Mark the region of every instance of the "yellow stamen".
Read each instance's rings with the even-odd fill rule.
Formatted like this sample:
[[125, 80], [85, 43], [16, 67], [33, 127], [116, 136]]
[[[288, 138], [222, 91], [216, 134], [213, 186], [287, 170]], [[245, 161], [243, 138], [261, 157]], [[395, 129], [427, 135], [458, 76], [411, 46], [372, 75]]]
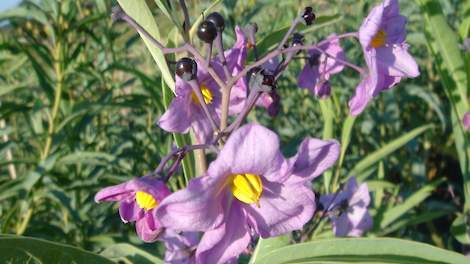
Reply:
[[139, 192], [136, 192], [135, 197], [137, 204], [139, 207], [147, 211], [152, 209], [156, 207], [158, 204], [157, 202], [152, 195], [146, 192], [141, 191], [137, 191]]
[[[203, 83], [200, 87], [202, 95], [203, 95], [204, 102], [208, 105], [212, 103], [213, 99], [213, 95], [209, 88], [207, 88]], [[195, 104], [200, 104], [199, 100], [194, 92], [192, 92], [192, 96], [191, 94], [192, 99]]]
[[232, 176], [232, 188], [231, 190], [233, 195], [240, 201], [249, 204], [255, 203], [259, 208], [259, 199], [262, 193], [263, 189], [262, 181], [260, 176], [253, 174], [237, 174]]
[[385, 46], [387, 38], [386, 32], [383, 30], [381, 30], [377, 32], [377, 33], [371, 41], [370, 45], [374, 48], [379, 48]]

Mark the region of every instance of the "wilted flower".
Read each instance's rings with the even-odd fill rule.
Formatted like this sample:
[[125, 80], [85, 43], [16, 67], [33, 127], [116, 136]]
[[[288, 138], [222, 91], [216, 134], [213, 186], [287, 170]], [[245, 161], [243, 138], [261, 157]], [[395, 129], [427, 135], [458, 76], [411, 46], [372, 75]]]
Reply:
[[386, 0], [374, 8], [362, 24], [359, 30], [359, 39], [365, 56], [365, 60], [369, 68], [369, 72], [365, 79], [359, 84], [354, 95], [349, 102], [350, 111], [352, 115], [357, 115], [361, 113], [372, 98], [376, 96], [382, 91], [390, 88], [399, 83], [402, 78], [407, 77], [415, 77], [419, 76], [419, 70], [415, 61], [408, 52], [408, 46], [405, 41], [406, 37], [406, 30], [407, 18], [399, 14], [399, 5], [398, 0]]
[[470, 131], [470, 112], [466, 112], [464, 115], [463, 121], [464, 127], [467, 131]]
[[164, 233], [159, 238], [164, 244], [166, 249], [165, 254], [164, 260], [166, 264], [195, 264], [195, 252], [200, 236], [198, 232], [183, 232], [179, 233], [170, 229], [166, 229]]
[[299, 87], [308, 89], [316, 96], [320, 98], [324, 98], [330, 95], [331, 88], [329, 82], [331, 76], [340, 72], [344, 69], [344, 65], [338, 62], [335, 58], [346, 60], [344, 52], [340, 45], [340, 42], [336, 35], [332, 35], [327, 38], [328, 42], [318, 47], [325, 52], [321, 52], [318, 50], [308, 50], [309, 58], [298, 78], [298, 83]]
[[337, 160], [340, 145], [335, 141], [324, 141], [316, 139], [304, 139], [296, 156], [286, 160], [279, 150], [279, 138], [275, 133], [259, 125], [249, 124], [237, 130], [231, 135], [215, 161], [211, 163], [206, 174], [191, 181], [188, 187], [167, 197], [157, 210], [157, 215], [164, 226], [171, 229], [185, 231], [205, 231], [196, 252], [197, 263], [224, 263], [236, 260], [250, 243], [252, 233], [264, 238], [279, 235], [294, 230], [301, 229], [306, 222], [310, 220], [315, 209], [314, 195], [309, 182], [327, 169]]
[[146, 242], [152, 242], [156, 240], [163, 229], [155, 214], [157, 208], [164, 198], [170, 194], [170, 192], [165, 183], [159, 180], [146, 177], [136, 178], [127, 182], [113, 186], [107, 187], [98, 192], [95, 197], [95, 202], [101, 202], [116, 201], [120, 203], [119, 208], [119, 212], [121, 219], [124, 223], [132, 222], [136, 222], [136, 230], [139, 238]]
[[351, 177], [343, 190], [336, 194], [331, 194], [320, 197], [320, 202], [332, 222], [333, 230], [336, 236], [340, 237], [349, 236], [362, 236], [365, 231], [369, 230], [372, 226], [372, 219], [368, 212], [367, 208], [370, 202], [370, 198], [368, 188], [366, 182], [358, 186], [355, 178]]

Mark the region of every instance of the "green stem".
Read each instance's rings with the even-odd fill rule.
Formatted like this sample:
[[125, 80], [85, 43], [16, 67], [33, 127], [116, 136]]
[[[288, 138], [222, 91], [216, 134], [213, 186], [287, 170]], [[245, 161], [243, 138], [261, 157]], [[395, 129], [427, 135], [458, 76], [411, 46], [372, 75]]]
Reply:
[[[54, 100], [51, 113], [49, 117], [48, 128], [48, 132], [44, 148], [41, 155], [41, 160], [45, 160], [49, 154], [52, 143], [52, 139], [55, 131], [55, 121], [57, 117], [59, 110], [60, 103], [61, 101], [64, 77], [63, 53], [63, 49], [62, 40], [59, 33], [56, 44], [54, 48], [54, 69], [56, 77], [56, 83], [55, 87]], [[59, 28], [60, 26], [60, 20], [59, 22]]]

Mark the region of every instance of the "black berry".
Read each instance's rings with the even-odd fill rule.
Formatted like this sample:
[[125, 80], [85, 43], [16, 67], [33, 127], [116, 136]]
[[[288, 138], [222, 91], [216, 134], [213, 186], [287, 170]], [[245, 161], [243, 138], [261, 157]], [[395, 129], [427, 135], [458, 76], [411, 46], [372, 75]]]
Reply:
[[302, 16], [307, 26], [308, 25], [312, 25], [316, 17], [313, 11], [312, 7], [306, 7]]
[[218, 12], [214, 12], [207, 16], [206, 21], [208, 21], [212, 22], [215, 26], [218, 32], [222, 32], [224, 29], [225, 25], [223, 16], [219, 13]]
[[197, 33], [198, 37], [203, 41], [207, 43], [212, 43], [215, 38], [216, 38], [217, 34], [217, 29], [214, 23], [210, 21], [206, 20], [199, 25]]
[[189, 81], [195, 79], [197, 75], [197, 66], [196, 62], [192, 59], [186, 57], [181, 59], [176, 63], [176, 74], [181, 78], [186, 81]]

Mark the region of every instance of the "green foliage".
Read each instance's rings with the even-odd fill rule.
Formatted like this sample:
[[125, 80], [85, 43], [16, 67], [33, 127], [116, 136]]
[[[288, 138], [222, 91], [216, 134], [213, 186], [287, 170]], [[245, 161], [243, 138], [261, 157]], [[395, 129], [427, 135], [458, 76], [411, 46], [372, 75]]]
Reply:
[[349, 263], [353, 262], [362, 263], [397, 263], [406, 264], [423, 263], [421, 264], [446, 263], [451, 264], [468, 263], [468, 259], [461, 255], [421, 243], [404, 240], [387, 238], [358, 238], [354, 239], [345, 239], [323, 240], [289, 246], [273, 251], [256, 263], [318, 263]]
[[114, 263], [111, 261], [98, 255], [70, 246], [57, 243], [54, 243], [35, 238], [8, 236], [0, 237], [0, 261], [3, 263], [32, 263], [36, 264], [43, 263], [80, 263], [101, 264]]

